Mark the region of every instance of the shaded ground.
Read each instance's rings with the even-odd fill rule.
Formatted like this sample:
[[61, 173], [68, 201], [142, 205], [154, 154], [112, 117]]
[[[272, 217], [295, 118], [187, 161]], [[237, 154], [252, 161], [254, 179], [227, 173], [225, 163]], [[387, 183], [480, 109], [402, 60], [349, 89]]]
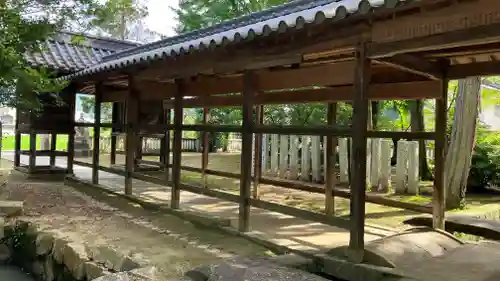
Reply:
[[[235, 255], [262, 255], [271, 254], [265, 249], [250, 243], [246, 240], [226, 235], [206, 229], [197, 227], [176, 217], [143, 209], [139, 206], [123, 199], [96, 192], [85, 194], [76, 191], [72, 188], [65, 186], [61, 183], [46, 183], [38, 181], [26, 181], [19, 175], [10, 175], [8, 184], [0, 190], [2, 197], [14, 200], [25, 200], [25, 212], [26, 218], [38, 224], [40, 228], [50, 230], [69, 239], [94, 245], [105, 244], [131, 254], [149, 259], [154, 265], [158, 266], [166, 277], [180, 276], [186, 270], [199, 265], [213, 263], [218, 259], [231, 257]], [[4, 176], [7, 170], [3, 170]]]
[[[324, 195], [261, 184], [260, 189], [261, 199], [267, 201], [295, 207], [316, 212], [324, 212]], [[401, 223], [408, 219], [421, 214], [419, 213], [402, 209], [367, 203], [366, 206], [366, 218], [368, 223], [397, 228], [404, 227]], [[210, 153], [209, 159], [208, 169], [219, 171], [235, 173], [240, 173], [240, 154], [236, 153]], [[467, 212], [482, 212], [496, 209], [500, 209], [500, 196], [482, 195], [468, 195], [467, 200]], [[423, 205], [431, 204], [431, 199], [432, 183], [428, 182], [421, 182], [421, 192], [425, 195], [418, 196], [374, 193], [395, 200]], [[207, 182], [209, 188], [223, 191], [234, 194], [239, 194], [239, 179], [234, 179], [208, 175]], [[201, 153], [188, 153], [182, 153], [182, 165], [192, 167], [201, 168]], [[335, 197], [335, 214], [338, 216], [349, 216], [349, 212], [350, 200], [343, 198]], [[201, 184], [201, 174], [187, 171], [182, 171], [182, 181], [186, 183]], [[109, 166], [109, 155], [102, 155], [100, 158], [101, 165], [105, 166]], [[124, 164], [126, 158], [122, 155], [117, 155], [117, 164]], [[158, 157], [144, 157], [144, 159], [158, 161]], [[91, 163], [91, 158], [82, 158], [81, 161]], [[148, 173], [151, 175], [158, 176], [162, 176], [162, 173]], [[464, 212], [459, 209], [452, 212]]]

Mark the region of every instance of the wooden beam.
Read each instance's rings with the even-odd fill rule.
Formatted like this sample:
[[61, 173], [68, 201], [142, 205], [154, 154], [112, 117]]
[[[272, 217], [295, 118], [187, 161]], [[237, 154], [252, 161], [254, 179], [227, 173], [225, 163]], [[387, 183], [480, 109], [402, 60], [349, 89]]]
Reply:
[[16, 110], [15, 129], [15, 140], [14, 163], [14, 167], [20, 167], [20, 159], [21, 141], [22, 141], [21, 134], [19, 130], [20, 114], [20, 110], [18, 107]]
[[[263, 150], [262, 146], [263, 142], [263, 134], [259, 133], [255, 133], [254, 146], [254, 175], [253, 182], [252, 197], [255, 199], [259, 199], [260, 180], [262, 173], [262, 156]], [[255, 107], [256, 121], [257, 125], [262, 125], [264, 120], [264, 109], [263, 105], [259, 105]]]
[[55, 155], [57, 139], [57, 135], [56, 133], [52, 133], [51, 135], [51, 139], [50, 148], [51, 154], [49, 162], [50, 166], [55, 166], [56, 164], [56, 155]]
[[498, 42], [500, 39], [500, 23], [495, 23], [443, 33], [391, 42], [371, 43], [369, 49], [368, 56], [375, 59], [384, 58], [406, 53], [439, 50], [443, 50], [450, 48], [481, 45]]
[[100, 139], [100, 134], [101, 112], [101, 108], [103, 91], [101, 82], [97, 82], [96, 87], [95, 99], [94, 112], [95, 116], [94, 125], [93, 145], [92, 170], [92, 183], [97, 185], [99, 182], [99, 177], [98, 172], [99, 174]]
[[30, 173], [34, 173], [36, 168], [36, 133], [33, 133], [33, 132], [29, 134], [30, 138], [30, 144], [29, 165], [29, 171]]
[[435, 170], [433, 194], [433, 228], [444, 230], [445, 224], [445, 210], [446, 206], [445, 187], [445, 169], [446, 149], [447, 139], [446, 135], [447, 121], [447, 105], [448, 87], [449, 81], [446, 79], [442, 80], [441, 98], [436, 100], [436, 111], [435, 126], [436, 130], [435, 149]]
[[[170, 170], [169, 165], [170, 167], [170, 151], [171, 151], [170, 147], [170, 143], [171, 137], [170, 130], [165, 130], [163, 141], [164, 145], [163, 165], [164, 164], [165, 166], [165, 179], [166, 181], [170, 181], [170, 176], [169, 174]], [[165, 111], [165, 115], [164, 124], [166, 124], [170, 125], [171, 123], [171, 109], [166, 109]]]
[[[110, 154], [110, 164], [112, 165], [116, 164], [116, 158], [117, 142], [117, 138], [116, 134], [113, 133], [117, 132], [115, 128], [112, 128]], [[114, 102], [113, 101], [112, 108], [112, 123], [116, 123], [119, 120], [118, 115], [118, 103]]]
[[364, 42], [359, 44], [356, 54], [355, 89], [355, 95], [353, 105], [353, 127], [352, 148], [354, 157], [353, 170], [351, 192], [352, 196], [350, 208], [350, 217], [352, 221], [352, 227], [350, 230], [350, 237], [348, 255], [349, 259], [354, 262], [359, 263], [363, 262], [364, 250], [365, 204], [366, 182], [366, 172], [367, 140], [368, 108], [369, 104], [368, 95], [368, 89], [370, 81], [370, 60], [367, 56], [367, 44]]
[[[336, 183], [336, 176], [334, 173], [335, 162], [336, 158], [335, 149], [337, 145], [337, 139], [328, 135], [326, 145], [326, 157], [325, 172], [326, 176], [325, 185], [325, 215], [334, 215], [335, 204], [333, 196], [333, 190]], [[327, 121], [329, 126], [333, 126], [336, 125], [337, 105], [336, 103], [329, 103], [327, 109]]]
[[241, 160], [240, 198], [239, 213], [239, 232], [249, 232], [250, 214], [250, 208], [252, 172], [252, 148], [253, 122], [253, 101], [257, 86], [256, 76], [250, 71], [246, 71], [244, 75], [244, 80], [243, 103], [242, 107], [243, 125], [242, 141]]
[[[201, 179], [202, 185], [207, 188], [207, 178], [205, 172], [207, 168], [208, 164], [209, 140], [209, 133], [204, 131], [201, 135], [202, 135], [202, 153], [201, 166], [202, 170]], [[209, 122], [210, 116], [209, 108], [205, 107], [203, 110], [203, 124], [205, 125]]]
[[472, 76], [489, 76], [500, 75], [500, 63], [497, 61], [491, 61], [489, 62], [482, 62], [466, 64], [461, 64], [453, 65], [448, 68], [447, 75], [448, 80], [461, 79]]
[[440, 65], [436, 63], [430, 62], [423, 58], [412, 55], [404, 54], [402, 55], [398, 55], [391, 57], [377, 60], [378, 63], [390, 66], [396, 68], [400, 70], [409, 72], [426, 77], [433, 80], [439, 80], [441, 77], [443, 72]]
[[67, 161], [67, 173], [72, 176], [74, 172], [73, 168], [74, 164], [75, 142], [75, 125], [74, 127], [75, 119], [75, 114], [76, 92], [76, 87], [74, 84], [70, 84], [67, 89], [72, 95], [69, 106], [71, 119], [70, 121], [73, 125], [73, 129], [71, 131], [68, 135], [67, 152], [68, 150]]
[[172, 184], [171, 195], [171, 208], [175, 209], [179, 208], [180, 201], [181, 179], [181, 172], [180, 168], [181, 164], [182, 136], [183, 116], [183, 104], [184, 82], [183, 80], [175, 80], [178, 87], [175, 98], [174, 119], [174, 132], [173, 155]]
[[293, 135], [309, 135], [328, 136], [347, 137], [351, 137], [352, 133], [351, 128], [344, 127], [330, 126], [291, 126], [269, 125], [256, 125], [254, 129], [254, 133], [276, 134]]
[[[314, 89], [292, 90], [273, 92], [260, 93], [255, 96], [255, 104], [263, 105], [268, 104], [289, 104], [306, 103], [327, 102], [352, 101], [354, 88], [351, 86], [340, 86], [334, 87]], [[369, 100], [398, 100], [431, 99], [436, 98], [440, 88], [440, 81], [420, 81], [418, 82], [407, 82], [380, 84], [373, 84], [369, 90]], [[210, 107], [225, 107], [241, 105], [243, 99], [241, 95], [233, 95], [229, 96], [211, 96], [185, 99], [184, 104], [186, 108]], [[167, 102], [165, 106], [174, 106]]]
[[139, 108], [139, 99], [135, 81], [135, 77], [133, 75], [129, 75], [128, 82], [129, 87], [129, 91], [126, 104], [126, 148], [125, 171], [125, 191], [124, 189], [126, 195], [132, 195], [132, 175], [134, 171], [135, 165], [135, 161], [136, 145], [137, 138], [136, 134]]

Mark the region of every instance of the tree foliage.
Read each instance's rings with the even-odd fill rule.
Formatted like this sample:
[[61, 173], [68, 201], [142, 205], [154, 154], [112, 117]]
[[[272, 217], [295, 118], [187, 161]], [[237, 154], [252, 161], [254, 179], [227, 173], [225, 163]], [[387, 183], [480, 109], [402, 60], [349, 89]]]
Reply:
[[137, 0], [108, 0], [96, 10], [95, 18], [91, 22], [94, 27], [112, 37], [120, 40], [133, 39], [129, 36], [133, 35], [134, 27], [137, 27], [136, 24], [140, 24], [141, 20], [145, 18], [148, 14], [148, 10], [144, 4]]
[[66, 85], [53, 79], [56, 74], [46, 69], [32, 68], [23, 55], [27, 52], [41, 51], [38, 42], [43, 41], [58, 31], [67, 30], [75, 26], [85, 26], [87, 19], [93, 15], [99, 6], [92, 0], [0, 0], [0, 29], [3, 33], [0, 37], [0, 104], [4, 106], [36, 108], [39, 104], [37, 97], [40, 93], [49, 92], [56, 92]]

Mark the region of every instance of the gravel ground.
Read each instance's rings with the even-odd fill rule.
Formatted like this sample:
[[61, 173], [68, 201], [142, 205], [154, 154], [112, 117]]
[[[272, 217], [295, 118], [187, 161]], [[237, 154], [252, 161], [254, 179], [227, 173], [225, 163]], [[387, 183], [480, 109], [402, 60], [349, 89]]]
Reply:
[[32, 180], [27, 181], [24, 177], [15, 172], [7, 175], [8, 171], [4, 169], [2, 177], [8, 179], [7, 184], [1, 187], [0, 193], [3, 198], [14, 200], [21, 200], [25, 202], [25, 218], [37, 224], [42, 229], [54, 232], [70, 240], [87, 243], [91, 245], [107, 245], [130, 255], [143, 257], [158, 267], [166, 278], [181, 276], [185, 271], [198, 265], [214, 263], [223, 258], [230, 258], [238, 255], [249, 256], [271, 254], [265, 249], [240, 238], [226, 235], [208, 229], [197, 227], [176, 217], [162, 213], [145, 210], [138, 205], [118, 197], [101, 193], [97, 191], [90, 191], [85, 194], [58, 182], [47, 182]]

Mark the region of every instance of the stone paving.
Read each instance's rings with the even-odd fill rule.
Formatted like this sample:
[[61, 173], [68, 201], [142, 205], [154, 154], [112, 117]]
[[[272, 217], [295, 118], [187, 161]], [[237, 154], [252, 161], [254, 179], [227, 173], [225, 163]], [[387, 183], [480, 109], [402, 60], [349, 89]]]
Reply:
[[[323, 252], [331, 248], [348, 244], [349, 232], [345, 229], [265, 210], [257, 208], [252, 208], [250, 222], [251, 232], [275, 244], [296, 250], [309, 251], [318, 251]], [[238, 227], [238, 204], [185, 191], [181, 191], [181, 208], [219, 217], [229, 219], [233, 227]], [[133, 194], [147, 201], [168, 204], [170, 197], [169, 187], [154, 184], [133, 179]], [[100, 171], [99, 176], [100, 184], [116, 192], [124, 192], [124, 177]], [[365, 240], [369, 241], [395, 233], [385, 228], [366, 226], [365, 231]], [[91, 169], [87, 167], [75, 166], [74, 170], [76, 177], [87, 180], [91, 180]], [[48, 165], [48, 157], [37, 157], [37, 165]], [[63, 159], [57, 159], [56, 165], [64, 167], [67, 162]], [[13, 154], [5, 151], [3, 157], [9, 160], [13, 160]], [[22, 155], [21, 163], [28, 163], [28, 157]]]

